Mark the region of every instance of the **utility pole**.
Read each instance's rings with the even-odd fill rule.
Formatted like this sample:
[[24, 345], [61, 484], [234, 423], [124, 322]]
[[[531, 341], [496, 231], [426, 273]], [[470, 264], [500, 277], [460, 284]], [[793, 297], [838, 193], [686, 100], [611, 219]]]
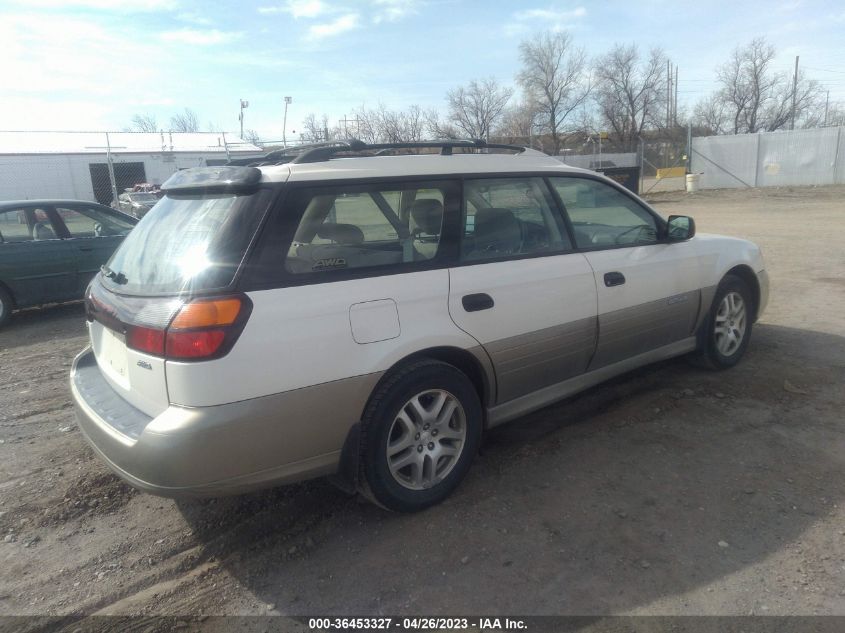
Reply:
[[240, 138], [243, 139], [244, 131], [244, 109], [248, 108], [249, 102], [240, 98], [240, 111], [239, 115], [240, 129]]
[[292, 97], [286, 95], [284, 98], [285, 109], [284, 107], [283, 131], [283, 147], [286, 148], [286, 122], [288, 107], [292, 102]]
[[344, 117], [339, 121], [342, 123], [344, 131], [344, 135], [346, 139], [350, 138], [348, 130], [348, 124], [354, 122], [355, 124], [355, 134], [354, 138], [360, 137], [360, 122], [359, 117], [360, 116], [356, 115], [355, 119], [348, 119], [344, 113]]
[[828, 119], [829, 97], [829, 90], [827, 90], [826, 99], [825, 110], [824, 119], [824, 123], [823, 127], [827, 127], [828, 123]]
[[666, 94], [667, 102], [667, 117], [666, 124], [667, 130], [671, 125], [671, 109], [672, 79], [671, 64], [669, 60], [667, 60], [667, 96]]
[[114, 172], [114, 166], [112, 158], [110, 141], [108, 132], [105, 133], [107, 153], [107, 161], [114, 204], [118, 202], [118, 195], [115, 175]]
[[796, 56], [795, 61], [795, 67], [793, 81], [792, 107], [791, 118], [791, 130], [794, 130], [795, 123], [796, 105], [797, 83], [797, 76], [798, 70], [799, 56]]
[[674, 91], [673, 110], [673, 121], [675, 126], [678, 126], [677, 117], [678, 88], [678, 67], [679, 66], [675, 65]]

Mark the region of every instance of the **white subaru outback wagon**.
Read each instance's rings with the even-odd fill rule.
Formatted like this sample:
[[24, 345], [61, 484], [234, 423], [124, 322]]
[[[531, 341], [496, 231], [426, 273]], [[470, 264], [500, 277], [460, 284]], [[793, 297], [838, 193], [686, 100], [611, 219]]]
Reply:
[[524, 148], [465, 141], [396, 145], [368, 145], [352, 141], [268, 154], [252, 163], [178, 171], [163, 187], [166, 194], [125, 240], [85, 293], [91, 345], [72, 363], [71, 386], [82, 431], [101, 458], [131, 485], [164, 496], [235, 493], [328, 474], [391, 510], [415, 511], [445, 499], [467, 473], [485, 430], [538, 409], [638, 366], [693, 352], [715, 369], [732, 367], [746, 351], [753, 324], [767, 303], [768, 281], [759, 247], [740, 239], [696, 234], [693, 219], [682, 215], [663, 219], [643, 201], [608, 178]]

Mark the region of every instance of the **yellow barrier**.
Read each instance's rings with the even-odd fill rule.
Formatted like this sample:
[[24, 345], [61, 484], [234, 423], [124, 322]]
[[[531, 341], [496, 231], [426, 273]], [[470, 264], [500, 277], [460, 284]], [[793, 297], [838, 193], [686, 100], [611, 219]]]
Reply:
[[682, 166], [678, 167], [673, 167], [669, 168], [657, 169], [656, 174], [656, 178], [659, 180], [665, 178], [684, 177], [686, 173], [686, 168]]

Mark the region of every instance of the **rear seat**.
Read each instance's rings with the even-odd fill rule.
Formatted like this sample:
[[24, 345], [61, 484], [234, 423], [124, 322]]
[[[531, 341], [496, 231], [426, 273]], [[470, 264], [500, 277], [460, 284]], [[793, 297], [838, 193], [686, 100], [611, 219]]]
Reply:
[[323, 223], [316, 233], [319, 238], [333, 240], [333, 244], [295, 244], [291, 249], [287, 262], [289, 272], [300, 273], [329, 268], [353, 268], [367, 266], [398, 264], [402, 262], [402, 252], [383, 251], [362, 246], [364, 239], [364, 232], [356, 225], [336, 223]]

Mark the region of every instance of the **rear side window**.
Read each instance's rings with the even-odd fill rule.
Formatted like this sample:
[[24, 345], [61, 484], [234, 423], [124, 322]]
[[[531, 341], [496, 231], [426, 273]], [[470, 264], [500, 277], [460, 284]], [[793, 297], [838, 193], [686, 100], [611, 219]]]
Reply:
[[0, 211], [0, 241], [8, 243], [57, 239], [59, 234], [50, 219], [46, 209], [40, 208], [23, 208], [9, 211]]
[[284, 271], [296, 275], [328, 272], [335, 270], [394, 266], [431, 260], [437, 255], [442, 231], [447, 188], [431, 184], [391, 184], [385, 185], [324, 187], [295, 190], [286, 204], [286, 213], [292, 213], [299, 221], [284, 259]]
[[143, 218], [122, 243], [108, 263], [111, 272], [104, 282], [110, 289], [124, 294], [145, 295], [207, 290], [226, 287], [231, 283], [260, 221], [270, 192], [264, 189], [249, 195], [227, 194], [167, 195]]

